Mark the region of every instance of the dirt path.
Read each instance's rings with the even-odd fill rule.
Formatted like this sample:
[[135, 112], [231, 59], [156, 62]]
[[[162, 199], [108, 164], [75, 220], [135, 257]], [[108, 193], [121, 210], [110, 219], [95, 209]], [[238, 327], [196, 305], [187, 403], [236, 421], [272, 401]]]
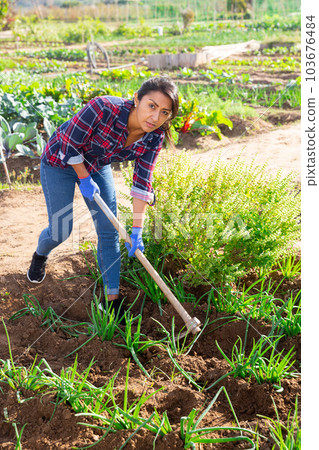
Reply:
[[[25, 271], [28, 265], [31, 256], [36, 247], [39, 234], [47, 225], [47, 218], [45, 202], [41, 187], [35, 187], [30, 190], [12, 190], [0, 191], [0, 277], [9, 273]], [[92, 220], [84, 201], [78, 189], [75, 194], [74, 213], [74, 222], [73, 231], [69, 239], [59, 246], [54, 252], [53, 260], [61, 258], [65, 255], [74, 254], [78, 252], [80, 242], [87, 240], [95, 240], [96, 236]], [[129, 194], [129, 189], [125, 186], [123, 178], [120, 173], [115, 172], [114, 176], [116, 187], [118, 201], [129, 207], [128, 201], [123, 197], [122, 192]]]
[[300, 161], [301, 157], [300, 152], [301, 139], [300, 122], [295, 124], [281, 127], [262, 134], [239, 139], [228, 144], [222, 147], [218, 146], [212, 150], [204, 152], [198, 153], [193, 157], [200, 162], [205, 163], [216, 161], [219, 155], [222, 161], [229, 161], [240, 156], [248, 163], [254, 161], [256, 165], [263, 165], [267, 163], [267, 167], [270, 172], [274, 173], [281, 169], [284, 175], [293, 172], [296, 174], [295, 180], [300, 182]]

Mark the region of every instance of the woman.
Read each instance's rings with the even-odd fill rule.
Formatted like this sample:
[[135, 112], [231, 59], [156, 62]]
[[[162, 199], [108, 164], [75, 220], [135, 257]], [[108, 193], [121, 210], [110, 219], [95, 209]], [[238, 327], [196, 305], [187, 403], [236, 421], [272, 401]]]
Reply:
[[37, 247], [27, 274], [29, 281], [40, 284], [45, 278], [45, 269], [49, 253], [69, 236], [72, 230], [72, 211], [75, 186], [77, 183], [91, 213], [98, 237], [97, 255], [108, 303], [107, 309], [104, 297], [99, 309], [119, 311], [122, 300], [119, 296], [120, 268], [120, 250], [118, 233], [94, 201], [94, 193], [99, 193], [110, 209], [116, 215], [116, 195], [110, 162], [116, 161], [135, 160], [135, 164], [131, 194], [133, 198], [133, 225], [131, 234], [132, 246], [126, 244], [130, 256], [134, 256], [136, 249], [144, 250], [142, 231], [147, 204], [154, 204], [154, 195], [151, 183], [152, 173], [165, 136], [171, 142], [170, 122], [178, 113], [178, 93], [175, 84], [167, 77], [154, 77], [144, 82], [140, 88], [134, 95], [134, 101], [110, 96], [103, 96], [93, 99], [78, 113], [59, 127], [50, 138], [41, 157], [41, 181], [47, 205], [49, 224], [40, 234]]

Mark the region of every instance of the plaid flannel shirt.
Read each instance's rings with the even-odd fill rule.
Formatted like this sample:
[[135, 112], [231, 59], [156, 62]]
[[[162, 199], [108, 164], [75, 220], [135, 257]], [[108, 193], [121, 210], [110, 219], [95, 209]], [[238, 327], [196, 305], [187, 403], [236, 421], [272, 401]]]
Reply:
[[105, 165], [115, 162], [119, 162], [127, 160], [135, 160], [132, 189], [130, 195], [151, 203], [155, 200], [151, 183], [153, 170], [164, 139], [164, 131], [160, 128], [152, 132], [146, 133], [143, 138], [126, 147], [125, 143], [128, 136], [127, 124], [130, 111], [133, 105], [133, 101], [111, 96], [102, 96], [93, 99], [73, 117], [58, 127], [49, 140], [42, 154], [42, 158], [48, 165], [64, 168], [71, 164], [84, 163], [89, 173], [95, 172]]

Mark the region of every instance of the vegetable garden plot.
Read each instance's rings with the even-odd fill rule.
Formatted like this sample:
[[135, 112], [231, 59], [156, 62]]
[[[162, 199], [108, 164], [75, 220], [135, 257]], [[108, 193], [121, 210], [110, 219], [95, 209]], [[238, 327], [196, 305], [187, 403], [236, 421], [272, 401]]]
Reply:
[[[258, 382], [256, 376], [269, 376], [267, 361], [274, 357], [268, 350], [259, 361], [265, 369], [254, 374], [250, 362], [246, 367], [247, 373], [244, 378], [230, 373], [233, 369], [227, 360], [240, 346], [240, 336], [247, 361], [257, 357], [256, 345], [262, 336], [269, 336], [275, 323], [265, 319], [264, 313], [246, 320], [236, 313], [238, 306], [232, 307], [235, 297], [239, 298], [243, 310], [254, 302], [264, 307], [255, 310], [271, 313], [266, 305], [277, 305], [281, 316], [291, 320], [298, 315], [298, 309], [291, 309], [285, 298], [287, 291], [295, 293], [291, 299], [292, 307], [298, 304], [299, 277], [291, 284], [281, 283], [279, 271], [273, 282], [265, 281], [254, 289], [253, 283], [257, 281], [253, 276], [245, 278], [246, 291], [251, 286], [251, 301], [226, 290], [209, 298], [210, 287], [199, 286], [180, 294], [189, 313], [193, 311], [195, 301], [202, 299], [194, 312], [202, 323], [209, 322], [193, 347], [190, 339], [175, 345], [167, 336], [175, 330], [176, 336], [183, 324], [176, 316], [174, 329], [172, 324], [173, 308], [162, 301], [162, 309], [148, 298], [144, 301], [143, 293], [138, 297], [138, 289], [124, 281], [122, 293], [132, 302], [137, 298], [132, 310], [136, 318], [142, 311], [141, 334], [135, 347], [138, 364], [134, 359], [130, 350], [121, 346], [127, 343], [119, 331], [110, 342], [96, 337], [70, 356], [64, 358], [85, 343], [92, 335], [92, 325], [90, 305], [93, 295], [92, 279], [87, 277], [64, 279], [77, 275], [88, 275], [88, 268], [81, 254], [60, 258], [51, 264], [45, 284], [31, 288], [21, 270], [21, 265], [15, 266], [12, 260], [7, 275], [1, 277], [1, 314], [5, 319], [14, 366], [7, 363], [10, 358], [7, 336], [1, 323], [2, 394], [0, 437], [11, 443], [17, 442], [16, 426], [24, 448], [41, 448], [59, 446], [69, 448], [73, 445], [81, 447], [95, 443], [105, 434], [116, 411], [112, 430], [96, 448], [104, 448], [109, 445], [118, 448], [144, 423], [127, 444], [126, 448], [152, 448], [155, 440], [155, 448], [183, 448], [193, 435], [185, 436], [186, 424], [181, 417], [186, 417], [190, 425], [194, 413], [193, 424], [211, 403], [211, 407], [197, 426], [208, 432], [203, 438], [212, 439], [240, 437], [245, 440], [220, 444], [221, 448], [230, 447], [249, 448], [249, 439], [255, 440], [253, 432], [257, 431], [272, 441], [269, 422], [258, 415], [276, 418], [276, 409], [283, 427], [294, 413], [296, 397], [300, 394], [299, 368], [300, 358], [300, 335], [284, 336], [277, 346], [281, 359], [286, 358], [282, 367], [283, 379]], [[36, 195], [22, 191], [16, 193], [22, 203], [38, 202]], [[173, 261], [169, 261], [164, 274], [177, 275], [181, 270]], [[15, 240], [36, 226], [26, 220], [26, 228], [15, 235]], [[260, 437], [259, 448], [269, 448], [269, 442]], [[294, 279], [285, 264], [286, 281]], [[94, 265], [94, 257], [86, 252], [88, 263]], [[131, 336], [137, 332], [137, 320], [134, 321]], [[16, 320], [8, 319], [18, 311], [22, 311]], [[219, 448], [219, 443], [205, 444], [209, 448]], [[64, 314], [65, 310], [82, 294], [81, 298]], [[238, 430], [234, 430], [235, 415], [239, 423]], [[56, 324], [56, 314], [63, 316]], [[88, 424], [103, 427], [92, 429]], [[90, 397], [90, 409], [85, 409]], [[11, 376], [11, 386], [6, 383]], [[27, 294], [21, 299], [21, 291]]]
[[[269, 274], [264, 268], [247, 270], [244, 260], [258, 254], [230, 251], [219, 238], [214, 261], [204, 265], [202, 255], [197, 253], [195, 263], [202, 269], [228, 277], [221, 283], [213, 282], [213, 286], [198, 283], [192, 287], [184, 280], [185, 260], [166, 256], [163, 272], [167, 282], [189, 313], [201, 319], [203, 331], [193, 343], [191, 338], [175, 340], [183, 324], [171, 307], [139, 270], [123, 274], [122, 292], [132, 306], [133, 319], [120, 329], [108, 324], [106, 336], [99, 326], [104, 321], [95, 314], [93, 299], [94, 285], [83, 256], [78, 250], [59, 253], [49, 266], [45, 284], [31, 287], [25, 279], [25, 270], [33, 250], [34, 239], [46, 219], [41, 189], [27, 184], [36, 182], [38, 159], [8, 159], [17, 190], [0, 190], [1, 218], [9, 217], [1, 237], [0, 311], [4, 321], [0, 323], [0, 445], [15, 446], [20, 441], [24, 449], [86, 447], [95, 444], [94, 448], [159, 449], [176, 448], [250, 448], [271, 449], [274, 444], [300, 448], [300, 276], [299, 257], [287, 257], [272, 267]], [[299, 54], [288, 54], [280, 50], [281, 55], [264, 54], [257, 68], [254, 55], [241, 61], [223, 61], [221, 65], [194, 72], [184, 70], [168, 72], [178, 82], [184, 102], [176, 126], [177, 134], [187, 137], [193, 156], [199, 140], [239, 139], [247, 127], [251, 137], [272, 128], [272, 124], [284, 123], [299, 119], [300, 87], [297, 82], [286, 89], [290, 80], [297, 81], [299, 74]], [[54, 78], [54, 71], [44, 80], [35, 73], [46, 72], [46, 63], [38, 65], [28, 64], [31, 73], [7, 73], [2, 76], [1, 111], [9, 120], [15, 120], [17, 108], [24, 113], [23, 121], [38, 122], [40, 133], [44, 135], [40, 117], [30, 103], [56, 124], [64, 120], [67, 114], [98, 94], [129, 95], [150, 72], [136, 69], [108, 72], [94, 79], [82, 73]], [[243, 194], [250, 207], [240, 211], [248, 217], [250, 226], [254, 227], [265, 209], [253, 206], [262, 202], [266, 208], [273, 202], [270, 211], [279, 227], [281, 219], [273, 211], [287, 192], [279, 182], [280, 195], [273, 190], [265, 192], [251, 181], [237, 185], [232, 191]], [[256, 127], [249, 128], [255, 121], [252, 112], [261, 113], [261, 105], [267, 109], [274, 101], [278, 92], [285, 93]], [[195, 187], [186, 197], [201, 207], [205, 204], [200, 197], [200, 189]], [[289, 217], [297, 202], [282, 202]], [[216, 194], [220, 186], [218, 175], [209, 180]], [[253, 232], [267, 240], [267, 226]], [[286, 183], [292, 193], [298, 196], [298, 185]], [[190, 251], [186, 237], [181, 235], [182, 249]], [[226, 208], [235, 203], [221, 195]], [[91, 265], [94, 258], [87, 249], [85, 256]], [[239, 269], [245, 272], [242, 278], [232, 276]], [[233, 257], [229, 272], [222, 270]], [[174, 196], [178, 199], [179, 187], [175, 186]], [[270, 234], [268, 245], [275, 252]], [[267, 246], [262, 260], [267, 259]], [[145, 298], [142, 288], [150, 294]], [[183, 204], [185, 213], [190, 205]], [[230, 119], [234, 129], [228, 129]], [[162, 194], [163, 209], [166, 201]]]
[[[207, 436], [212, 439], [245, 436], [251, 439], [258, 423], [258, 432], [270, 438], [267, 421], [260, 418], [258, 414], [275, 418], [275, 405], [284, 423], [300, 389], [298, 377], [284, 377], [279, 386], [266, 382], [259, 384], [253, 377], [249, 380], [239, 377], [225, 376], [230, 370], [230, 366], [222, 356], [215, 342], [229, 357], [239, 335], [244, 339], [248, 323], [233, 314], [218, 313], [213, 307], [208, 316], [210, 323], [203, 334], [187, 354], [177, 355], [156, 343], [137, 355], [139, 360], [150, 376], [145, 376], [133, 359], [129, 351], [117, 345], [124, 343], [120, 336], [109, 342], [95, 338], [79, 351], [77, 357], [64, 357], [85, 341], [85, 336], [71, 337], [61, 328], [44, 332], [48, 327], [42, 327], [42, 317], [35, 317], [30, 313], [13, 321], [5, 320], [15, 366], [2, 366], [2, 412], [1, 437], [4, 442], [15, 442], [16, 436], [12, 424], [16, 423], [19, 433], [26, 422], [22, 435], [23, 448], [43, 448], [56, 445], [66, 448], [76, 445], [80, 447], [97, 442], [105, 432], [110, 424], [103, 416], [110, 418], [105, 410], [99, 413], [108, 403], [111, 411], [117, 410], [122, 419], [118, 418], [113, 428], [118, 432], [108, 434], [96, 448], [103, 448], [110, 445], [119, 448], [138, 427], [132, 420], [137, 402], [150, 396], [142, 405], [136, 406], [139, 412], [134, 417], [144, 423], [156, 410], [161, 422], [167, 414], [167, 424], [158, 434], [145, 424], [127, 443], [127, 448], [153, 448], [153, 442], [157, 434], [155, 448], [165, 449], [168, 444], [175, 448], [185, 448], [181, 434], [181, 417], [189, 417], [195, 407], [198, 416], [203, 407], [208, 407], [218, 392], [218, 397], [202, 420], [201, 428], [215, 427]], [[161, 315], [158, 306], [149, 300], [144, 303], [141, 296], [132, 308], [135, 315], [140, 313], [144, 304], [141, 330], [147, 340], [157, 341], [164, 336], [161, 328], [152, 318], [161, 323], [167, 330], [171, 330], [172, 307], [165, 305]], [[61, 282], [56, 278], [59, 273], [57, 268], [49, 285], [30, 289], [39, 300], [44, 311], [49, 307], [57, 311], [64, 311], [70, 304], [69, 294], [63, 296]], [[69, 309], [64, 321], [72, 319], [82, 323], [89, 320], [86, 311], [92, 291]], [[251, 352], [253, 341], [269, 333], [271, 327], [262, 321], [252, 321], [247, 337], [247, 351]], [[65, 288], [75, 299], [90, 282], [85, 278], [71, 280]], [[26, 305], [16, 297], [18, 291], [17, 287], [6, 302], [5, 317]], [[3, 325], [1, 331], [1, 354], [4, 361], [10, 358]], [[196, 314], [205, 323], [208, 305], [204, 303], [196, 308]], [[85, 411], [89, 388], [91, 391], [91, 411], [95, 409], [95, 420], [89, 408], [84, 416], [75, 415]], [[132, 302], [136, 298], [137, 290], [125, 285], [124, 292]], [[81, 268], [80, 257], [71, 257], [67, 260]], [[242, 431], [234, 430], [234, 409]], [[249, 448], [245, 443], [238, 440], [235, 448]], [[260, 438], [260, 448], [269, 448], [267, 441]], [[285, 352], [292, 347], [292, 343], [285, 338]], [[77, 422], [102, 426], [102, 428], [90, 428]], [[102, 402], [97, 401], [98, 395], [102, 400], [102, 389], [107, 390]], [[184, 303], [187, 310], [192, 312], [193, 304]], [[17, 280], [21, 285], [26, 284], [21, 275]], [[10, 379], [14, 380], [9, 387], [4, 381]], [[176, 330], [182, 325], [176, 317]], [[225, 387], [227, 394], [223, 391], [219, 392], [221, 386]], [[20, 373], [20, 367], [26, 368], [24, 373]], [[214, 387], [208, 386], [221, 379]], [[215, 442], [211, 448], [220, 448]], [[105, 389], [110, 382], [113, 388]], [[91, 367], [92, 359], [97, 360]]]

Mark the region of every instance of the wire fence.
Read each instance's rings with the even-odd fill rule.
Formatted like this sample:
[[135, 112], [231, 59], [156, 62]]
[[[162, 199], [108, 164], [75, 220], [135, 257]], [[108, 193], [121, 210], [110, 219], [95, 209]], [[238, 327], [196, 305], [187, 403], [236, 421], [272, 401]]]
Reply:
[[168, 0], [110, 0], [104, 3], [98, 3], [86, 4], [76, 0], [69, 0], [62, 3], [64, 7], [40, 5], [37, 3], [36, 7], [27, 9], [21, 8], [17, 12], [21, 15], [27, 15], [34, 14], [40, 18], [53, 20], [76, 21], [79, 17], [84, 18], [89, 17], [102, 20], [102, 21], [119, 23], [146, 20], [158, 21], [170, 23], [180, 21], [182, 17], [182, 12], [188, 9], [193, 11], [195, 21], [207, 21], [239, 19], [245, 20], [246, 19], [260, 20], [265, 16], [271, 16], [278, 15], [282, 17], [295, 13], [299, 13], [301, 8], [301, 0], [190, 0], [179, 0], [175, 2]]

